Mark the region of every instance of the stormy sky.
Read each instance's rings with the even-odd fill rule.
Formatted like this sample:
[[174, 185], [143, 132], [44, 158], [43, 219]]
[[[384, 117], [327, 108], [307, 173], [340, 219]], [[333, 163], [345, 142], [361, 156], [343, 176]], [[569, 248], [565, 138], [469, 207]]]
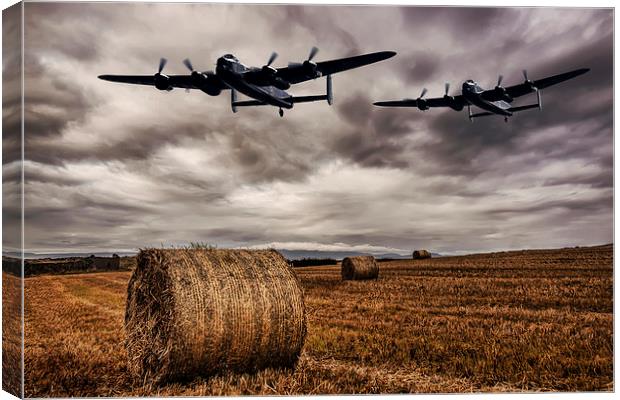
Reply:
[[[613, 17], [610, 9], [431, 8], [383, 6], [266, 6], [262, 5], [26, 3], [25, 10], [25, 251], [40, 252], [130, 251], [145, 246], [206, 242], [223, 247], [273, 247], [295, 250], [352, 250], [375, 253], [396, 252], [405, 254], [418, 247], [445, 254], [506, 249], [557, 247], [609, 243], [613, 240]], [[169, 58], [164, 73], [186, 73], [181, 61], [188, 56], [198, 70], [212, 70], [217, 57], [231, 52], [247, 65], [262, 66], [274, 50], [280, 54], [275, 66], [305, 59], [312, 45], [320, 48], [317, 61], [383, 50], [397, 51], [396, 58], [333, 76], [335, 104], [300, 104], [280, 118], [274, 107], [245, 108], [233, 115], [228, 91], [215, 98], [198, 91], [161, 92], [153, 88], [98, 81], [99, 74], [154, 74], [160, 57]], [[417, 97], [425, 86], [429, 97], [441, 96], [446, 81], [455, 95], [466, 78], [492, 89], [501, 73], [506, 86], [522, 82], [524, 67], [532, 80], [583, 67], [592, 68], [588, 74], [543, 91], [544, 110], [517, 114], [507, 124], [498, 116], [469, 122], [465, 111], [376, 108], [372, 101]], [[18, 157], [6, 157], [15, 142], [5, 133], [3, 176], [8, 185], [18, 176]], [[324, 94], [324, 78], [291, 87], [292, 94]], [[4, 214], [5, 225], [20, 214], [10, 210]], [[518, 105], [536, 101], [534, 95], [516, 100]]]

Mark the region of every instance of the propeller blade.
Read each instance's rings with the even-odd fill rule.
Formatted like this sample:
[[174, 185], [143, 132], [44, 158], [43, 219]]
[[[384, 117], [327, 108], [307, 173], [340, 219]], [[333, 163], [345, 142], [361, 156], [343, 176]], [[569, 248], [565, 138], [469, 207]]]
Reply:
[[308, 61], [310, 61], [315, 57], [319, 50], [315, 45], [311, 50], [309, 54]]
[[419, 97], [419, 98], [423, 98], [426, 93], [427, 93], [427, 89], [425, 88], [423, 88], [423, 89], [420, 96]]
[[190, 60], [187, 58], [183, 60], [183, 64], [192, 72], [194, 71], [194, 69], [192, 65]]
[[524, 69], [522, 72], [524, 77], [526, 81], [529, 80], [528, 77], [527, 70]]
[[450, 85], [449, 81], [448, 83], [447, 81], [445, 84], [445, 96], [447, 96], [449, 91]]
[[158, 69], [158, 73], [161, 73], [167, 62], [167, 59], [163, 58], [160, 58], [159, 68]]
[[498, 81], [497, 86], [501, 86], [501, 83], [503, 79], [503, 75], [500, 74], [498, 78]]
[[275, 52], [273, 52], [270, 57], [268, 61], [267, 66], [270, 66], [275, 60], [278, 56], [279, 55]]

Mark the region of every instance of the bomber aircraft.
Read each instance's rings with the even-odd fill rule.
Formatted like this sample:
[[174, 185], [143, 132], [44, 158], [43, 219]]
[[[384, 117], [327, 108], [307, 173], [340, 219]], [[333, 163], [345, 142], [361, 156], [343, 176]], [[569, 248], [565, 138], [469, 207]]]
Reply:
[[[307, 59], [301, 63], [289, 63], [288, 67], [275, 68], [271, 65], [279, 55], [273, 51], [266, 65], [259, 67], [247, 67], [231, 54], [226, 54], [217, 60], [215, 71], [198, 72], [194, 68], [190, 60], [186, 59], [182, 62], [190, 71], [190, 75], [167, 75], [162, 73], [167, 61], [164, 57], [160, 59], [158, 72], [153, 75], [99, 75], [100, 79], [115, 82], [155, 86], [158, 90], [169, 91], [175, 88], [198, 89], [211, 96], [217, 96], [224, 90], [231, 89], [231, 107], [233, 112], [237, 112], [238, 107], [271, 105], [279, 108], [279, 115], [283, 117], [283, 109], [291, 109], [297, 103], [311, 102], [326, 100], [330, 106], [333, 100], [331, 74], [356, 68], [384, 60], [397, 54], [391, 50], [320, 62], [312, 61], [319, 49], [313, 46]], [[286, 92], [291, 85], [318, 78], [326, 75], [326, 95], [294, 96]], [[237, 90], [253, 100], [237, 101]]]
[[[541, 91], [548, 87], [576, 77], [589, 71], [588, 67], [533, 81], [528, 79], [527, 71], [523, 69], [524, 82], [508, 87], [501, 87], [503, 76], [499, 76], [497, 84], [494, 89], [484, 90], [474, 80], [468, 80], [463, 83], [461, 95], [449, 96], [449, 83], [445, 83], [445, 93], [443, 97], [425, 99], [424, 95], [428, 92], [425, 87], [420, 95], [417, 99], [408, 99], [392, 101], [385, 101], [375, 102], [374, 105], [388, 107], [415, 107], [423, 111], [433, 107], [449, 107], [456, 111], [460, 111], [467, 105], [469, 118], [473, 122], [474, 118], [495, 115], [504, 116], [505, 122], [514, 113], [535, 108], [542, 109], [542, 102]], [[522, 96], [536, 91], [538, 103], [513, 107], [511, 104], [516, 97]], [[483, 112], [472, 114], [471, 105], [481, 108]]]

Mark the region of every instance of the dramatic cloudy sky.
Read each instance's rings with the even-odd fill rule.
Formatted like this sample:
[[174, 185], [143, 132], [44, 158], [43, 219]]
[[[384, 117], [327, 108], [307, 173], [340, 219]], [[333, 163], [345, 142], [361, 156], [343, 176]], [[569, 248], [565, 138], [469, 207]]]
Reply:
[[[603, 9], [511, 9], [214, 5], [192, 4], [61, 4], [27, 3], [25, 19], [26, 250], [39, 252], [132, 250], [142, 246], [203, 241], [221, 246], [274, 246], [279, 248], [408, 252], [417, 247], [443, 253], [600, 244], [613, 241], [613, 170], [612, 11]], [[398, 55], [390, 60], [334, 76], [335, 106], [319, 103], [299, 105], [279, 119], [276, 108], [262, 107], [231, 113], [228, 93], [215, 98], [198, 91], [160, 92], [153, 88], [116, 84], [96, 79], [98, 74], [153, 74], [161, 56], [169, 58], [166, 73], [185, 73], [181, 60], [188, 56], [199, 70], [212, 69], [218, 56], [231, 52], [247, 65], [263, 65], [273, 50], [281, 54], [275, 66], [304, 59], [313, 45], [320, 47], [317, 61], [382, 50], [397, 50]], [[521, 82], [524, 67], [533, 79], [586, 66], [592, 72], [543, 92], [545, 109], [517, 115], [507, 124], [499, 117], [468, 122], [466, 114], [449, 110], [381, 109], [371, 105], [373, 101], [417, 96], [427, 86], [430, 96], [442, 95], [444, 82], [451, 82], [453, 94], [468, 77], [491, 88], [502, 73], [505, 86]], [[324, 79], [292, 87], [293, 94], [323, 94]], [[10, 142], [5, 141], [4, 180], [18, 172], [16, 159], [5, 156]], [[535, 96], [518, 100], [520, 104], [535, 100]]]

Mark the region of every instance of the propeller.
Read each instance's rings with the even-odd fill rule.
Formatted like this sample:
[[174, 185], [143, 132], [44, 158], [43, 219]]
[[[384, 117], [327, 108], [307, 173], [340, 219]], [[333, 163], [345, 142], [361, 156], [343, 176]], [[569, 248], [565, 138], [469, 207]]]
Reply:
[[448, 106], [457, 111], [458, 111], [462, 110], [463, 106], [464, 105], [460, 102], [456, 101], [455, 97], [450, 95], [449, 96], [450, 83], [446, 81], [445, 86], [444, 99], [447, 103]]
[[158, 69], [158, 73], [154, 74], [154, 79], [155, 87], [160, 90], [165, 90], [169, 91], [173, 89], [169, 84], [169, 77], [161, 73], [162, 72], [168, 60], [164, 58], [160, 58]]
[[167, 62], [167, 59], [165, 58], [160, 58], [160, 60], [158, 70], [158, 74], [161, 74]]
[[538, 91], [538, 88], [534, 85], [533, 81], [529, 80], [528, 77], [527, 70], [524, 69], [522, 72], [525, 80], [525, 82], [527, 85], [528, 83], [532, 90], [537, 91]]
[[273, 51], [268, 61], [267, 66], [271, 66], [271, 65], [275, 60], [278, 56], [278, 53], [274, 52]]
[[289, 62], [289, 67], [296, 67], [310, 63], [314, 64], [312, 61], [314, 57], [315, 57], [319, 50], [316, 46], [315, 46], [311, 48], [308, 58], [302, 63], [296, 62]]
[[309, 54], [307, 61], [313, 61], [311, 60], [315, 57], [319, 50], [316, 46], [313, 46]]
[[418, 109], [419, 109], [422, 111], [427, 110], [428, 108], [426, 100], [424, 99], [423, 98], [427, 92], [427, 89], [425, 88], [424, 87], [420, 95], [416, 100]]
[[192, 73], [195, 72], [195, 71], [191, 62], [189, 58], [187, 58], [183, 60], [183, 63]]
[[272, 52], [272, 53], [269, 58], [267, 64], [262, 67], [262, 71], [266, 74], [268, 74], [275, 75], [277, 71], [275, 68], [271, 67], [271, 65], [279, 55], [275, 52]]
[[303, 63], [293, 62], [289, 62], [289, 67], [303, 67], [307, 76], [311, 78], [315, 79], [322, 76], [321, 72], [317, 70], [317, 64], [311, 60], [315, 57], [319, 50], [315, 45], [311, 49], [307, 59]]
[[[208, 86], [208, 80], [207, 76], [213, 73], [210, 71], [203, 72], [199, 72], [195, 70], [191, 61], [189, 58], [183, 59], [183, 63], [187, 68], [190, 71], [192, 79], [195, 85], [203, 89]], [[186, 88], [186, 92], [190, 92], [189, 88]]]
[[[499, 74], [497, 84], [494, 89], [495, 95], [500, 99], [508, 102], [512, 102], [513, 101], [513, 97], [508, 93], [507, 89], [501, 86], [501, 84], [503, 80], [503, 75]], [[525, 77], [527, 73], [524, 70], [524, 72]], [[527, 79], [526, 82], [528, 82]]]

